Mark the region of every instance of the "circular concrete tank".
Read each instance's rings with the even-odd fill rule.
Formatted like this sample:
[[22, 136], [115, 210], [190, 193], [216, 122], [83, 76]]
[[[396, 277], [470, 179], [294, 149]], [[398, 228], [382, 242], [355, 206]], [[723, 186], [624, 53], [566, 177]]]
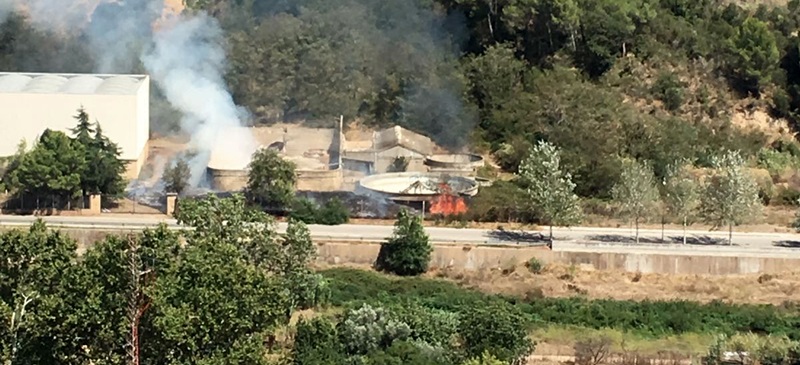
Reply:
[[458, 176], [450, 176], [434, 173], [401, 172], [403, 173], [387, 173], [368, 176], [359, 181], [358, 188], [368, 192], [380, 194], [391, 200], [410, 201], [416, 201], [429, 200], [442, 193], [436, 189], [440, 183], [445, 182], [449, 185], [451, 192], [455, 194], [472, 196], [476, 194], [479, 186], [474, 179]]
[[219, 191], [241, 191], [246, 187], [248, 179], [248, 174], [247, 170], [233, 170], [213, 168], [209, 165], [206, 169], [212, 189]]
[[484, 161], [483, 157], [475, 154], [441, 154], [437, 155], [432, 155], [425, 158], [425, 165], [439, 169], [475, 169], [484, 166]]

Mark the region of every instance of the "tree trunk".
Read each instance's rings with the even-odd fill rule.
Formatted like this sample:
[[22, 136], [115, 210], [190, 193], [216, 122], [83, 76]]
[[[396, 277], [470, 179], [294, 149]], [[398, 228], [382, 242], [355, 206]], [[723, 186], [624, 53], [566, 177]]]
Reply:
[[639, 244], [639, 219], [638, 215], [635, 219], [635, 240], [636, 244]]
[[549, 227], [549, 240], [552, 245], [553, 239], [553, 227], [552, 222]]
[[683, 244], [686, 245], [687, 243], [687, 234], [686, 236], [687, 222], [688, 218], [685, 216], [683, 220]]
[[732, 222], [730, 222], [729, 225], [729, 236], [728, 245], [732, 245]]

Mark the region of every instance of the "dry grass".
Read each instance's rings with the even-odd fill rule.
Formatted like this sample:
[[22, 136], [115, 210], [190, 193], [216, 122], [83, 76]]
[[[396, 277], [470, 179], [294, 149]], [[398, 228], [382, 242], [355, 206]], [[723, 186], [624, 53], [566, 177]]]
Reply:
[[622, 300], [687, 300], [705, 302], [716, 300], [738, 303], [762, 303], [779, 305], [788, 301], [800, 301], [800, 272], [773, 275], [759, 274], [727, 276], [677, 275], [632, 273], [606, 270], [598, 271], [586, 266], [547, 265], [541, 274], [532, 274], [523, 264], [502, 270], [467, 271], [447, 269], [428, 273], [428, 275], [452, 280], [462, 286], [490, 293], [512, 295], [523, 297], [568, 297], [578, 295], [596, 299], [603, 298]]
[[571, 327], [553, 326], [535, 330], [531, 335], [538, 343], [536, 350], [533, 354], [543, 356], [573, 356], [575, 343], [584, 339], [605, 337], [611, 340], [610, 352], [614, 354], [631, 353], [647, 356], [658, 356], [664, 353], [671, 353], [692, 356], [698, 356], [704, 354], [713, 340], [713, 336], [700, 334], [685, 334], [654, 339], [646, 339], [627, 333], [610, 329], [604, 329], [598, 330], [579, 327]]

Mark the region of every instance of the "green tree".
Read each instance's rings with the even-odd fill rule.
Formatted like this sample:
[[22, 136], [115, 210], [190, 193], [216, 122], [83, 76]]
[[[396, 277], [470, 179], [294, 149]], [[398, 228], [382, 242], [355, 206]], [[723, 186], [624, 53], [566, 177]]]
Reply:
[[282, 159], [275, 151], [268, 149], [261, 149], [254, 153], [253, 157], [249, 165], [248, 180], [245, 193], [249, 201], [268, 209], [283, 210], [290, 206], [294, 199], [294, 195], [296, 180], [295, 167], [294, 163]]
[[528, 196], [532, 208], [541, 213], [550, 227], [549, 233], [551, 243], [553, 239], [552, 225], [569, 225], [579, 222], [581, 215], [578, 196], [574, 193], [575, 186], [570, 173], [566, 172], [561, 164], [560, 150], [549, 142], [541, 141], [531, 149], [527, 158], [520, 164], [518, 176], [526, 182]]
[[92, 127], [92, 123], [89, 121], [90, 117], [82, 105], [78, 110], [76, 115], [73, 117], [78, 123], [74, 128], [70, 129], [75, 139], [81, 144], [88, 147], [91, 143], [93, 141], [92, 137], [95, 133], [95, 131]]
[[77, 243], [60, 232], [48, 231], [44, 223], [39, 219], [27, 231], [13, 230], [0, 234], [0, 278], [0, 344], [0, 362], [5, 364], [26, 363], [46, 363], [51, 348], [38, 339], [50, 336], [52, 329], [47, 326], [47, 319], [63, 308], [58, 308], [61, 300], [62, 277], [76, 258]]
[[623, 164], [623, 168], [618, 182], [611, 191], [615, 201], [620, 205], [622, 213], [634, 220], [635, 226], [635, 237], [636, 243], [639, 243], [639, 223], [642, 218], [646, 217], [657, 201], [659, 196], [652, 170], [649, 166], [642, 162], [634, 160], [626, 160]]
[[126, 169], [124, 162], [120, 158], [121, 154], [121, 150], [116, 143], [109, 140], [103, 133], [100, 124], [96, 122], [95, 127], [95, 133], [92, 146], [96, 153], [91, 160], [87, 157], [87, 162], [90, 162], [87, 170], [92, 172], [86, 174], [83, 184], [96, 192], [98, 192], [109, 198], [118, 198], [124, 193], [125, 183], [124, 176]]
[[683, 244], [687, 243], [686, 231], [690, 218], [695, 212], [699, 205], [700, 199], [700, 192], [698, 182], [692, 177], [688, 171], [692, 165], [684, 161], [668, 166], [668, 172], [664, 182], [664, 187], [663, 191], [664, 199], [668, 212], [673, 216], [679, 218], [683, 226]]
[[525, 62], [515, 57], [514, 49], [510, 44], [490, 46], [482, 55], [467, 58], [466, 73], [470, 81], [471, 95], [479, 107], [485, 111], [490, 111], [505, 105], [517, 96], [517, 93], [522, 92], [522, 78], [526, 66]]
[[730, 52], [732, 53], [731, 70], [734, 76], [741, 81], [746, 91], [757, 93], [763, 90], [764, 86], [770, 83], [773, 75], [779, 66], [780, 55], [774, 35], [770, 29], [768, 24], [756, 18], [748, 18], [737, 30], [735, 34], [729, 41]]
[[81, 174], [86, 169], [86, 164], [83, 147], [78, 143], [73, 141], [62, 132], [53, 131], [48, 129], [44, 131], [37, 143], [30, 152], [25, 154], [18, 168], [12, 172], [12, 180], [19, 183], [19, 193], [32, 195], [38, 199], [44, 197], [56, 197], [68, 200], [79, 196], [81, 189]]
[[165, 185], [165, 191], [171, 193], [182, 194], [188, 186], [188, 182], [191, 176], [191, 172], [188, 163], [184, 157], [180, 157], [175, 160], [173, 164], [164, 171], [162, 179]]
[[412, 276], [421, 274], [427, 271], [433, 249], [429, 242], [429, 238], [424, 229], [421, 218], [412, 214], [404, 209], [398, 213], [393, 235], [386, 242], [382, 243], [376, 262], [376, 267], [381, 270], [404, 276]]
[[729, 230], [729, 237], [728, 244], [732, 244], [732, 230], [734, 225], [738, 225], [755, 216], [760, 210], [761, 205], [759, 200], [757, 183], [747, 170], [744, 160], [738, 151], [729, 151], [712, 159], [713, 173], [707, 180], [701, 200], [700, 211], [705, 220], [719, 227], [727, 226]]
[[124, 192], [124, 184], [123, 175], [125, 171], [125, 164], [120, 160], [121, 151], [117, 145], [109, 140], [102, 132], [99, 122], [93, 126], [89, 121], [89, 116], [84, 108], [80, 107], [74, 117], [78, 124], [70, 130], [73, 135], [73, 140], [82, 147], [86, 167], [81, 172], [81, 188], [83, 195], [90, 194], [100, 194], [112, 198], [118, 197]]
[[468, 357], [478, 357], [487, 352], [496, 356], [500, 361], [515, 364], [524, 364], [528, 355], [532, 353], [536, 345], [528, 337], [527, 322], [523, 316], [514, 306], [501, 302], [496, 302], [489, 305], [479, 305], [474, 307], [462, 316], [460, 333], [462, 337], [463, 346]]
[[2, 175], [0, 175], [0, 190], [17, 191], [21, 188], [19, 181], [15, 180], [17, 177], [14, 172], [18, 169], [22, 162], [24, 156], [27, 152], [27, 144], [24, 139], [17, 145], [16, 153], [12, 156], [3, 161], [4, 165], [2, 168]]
[[[275, 221], [272, 217], [260, 211], [247, 207], [244, 197], [238, 194], [229, 198], [221, 199], [210, 193], [207, 197], [199, 199], [181, 199], [176, 217], [179, 223], [196, 228], [187, 239], [189, 242], [196, 240], [203, 243], [212, 238], [217, 238], [221, 240], [235, 242], [248, 262], [271, 274], [272, 278], [291, 281], [298, 280], [305, 282], [310, 272], [307, 266], [315, 257], [316, 251], [306, 225], [296, 220], [290, 220], [285, 234], [281, 236], [276, 233]], [[301, 284], [292, 282], [293, 290], [302, 290]], [[298, 298], [297, 293], [293, 291], [292, 298]]]
[[615, 0], [586, 0], [581, 3], [582, 12], [580, 16], [581, 29], [580, 40], [577, 48], [576, 57], [578, 63], [587, 74], [594, 77], [600, 76], [613, 66], [617, 58], [632, 49], [638, 25], [645, 23], [656, 16], [656, 12], [651, 1], [644, 0], [619, 1]]

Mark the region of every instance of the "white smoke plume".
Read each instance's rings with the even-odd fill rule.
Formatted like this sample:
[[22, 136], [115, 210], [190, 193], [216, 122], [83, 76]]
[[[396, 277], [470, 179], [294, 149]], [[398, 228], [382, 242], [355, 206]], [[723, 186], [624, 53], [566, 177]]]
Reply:
[[[181, 112], [183, 116], [181, 123], [183, 130], [191, 135], [191, 147], [196, 153], [190, 163], [192, 174], [191, 185], [196, 187], [202, 184], [211, 149], [222, 143], [226, 153], [222, 160], [246, 164], [257, 145], [252, 135], [246, 128], [231, 134], [230, 129], [241, 126], [248, 115], [244, 109], [236, 106], [222, 77], [227, 57], [221, 45], [223, 34], [216, 20], [202, 13], [189, 15], [180, 14], [154, 30], [154, 24], [163, 16], [164, 0], [0, 0], [0, 22], [13, 10], [23, 11], [35, 27], [43, 30], [81, 34], [87, 41], [87, 45], [95, 56], [96, 73], [129, 73], [142, 72], [136, 68], [140, 60], [153, 82], [158, 85], [173, 108]], [[221, 141], [223, 133], [228, 141]]]
[[[247, 117], [246, 111], [236, 106], [226, 86], [222, 76], [226, 58], [220, 43], [222, 32], [214, 19], [202, 14], [189, 18], [178, 18], [176, 22], [156, 33], [153, 46], [142, 58], [145, 67], [164, 92], [169, 102], [184, 115], [182, 127], [192, 135], [191, 146], [200, 153], [190, 162], [194, 187], [202, 181], [201, 177], [210, 157], [210, 149], [217, 144], [217, 139], [232, 128], [241, 126], [241, 120]], [[251, 134], [236, 134], [239, 138], [224, 144], [228, 157], [233, 160], [247, 161], [256, 147], [256, 143]]]

